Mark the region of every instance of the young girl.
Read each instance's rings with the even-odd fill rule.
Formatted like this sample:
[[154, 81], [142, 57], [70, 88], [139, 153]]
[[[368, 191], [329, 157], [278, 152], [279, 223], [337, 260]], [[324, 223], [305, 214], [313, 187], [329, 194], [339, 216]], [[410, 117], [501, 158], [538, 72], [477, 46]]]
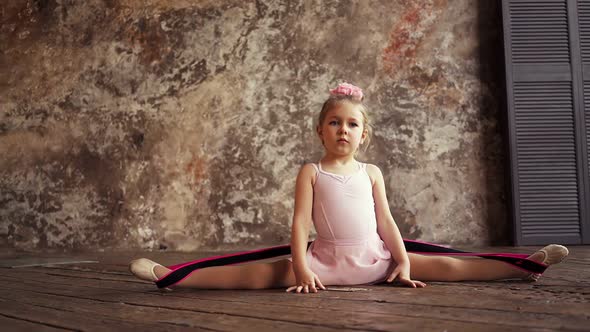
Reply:
[[[320, 112], [317, 133], [325, 149], [325, 156], [316, 164], [306, 164], [300, 170], [296, 181], [295, 208], [292, 226], [291, 248], [292, 258], [271, 263], [261, 263], [233, 266], [220, 266], [203, 268], [181, 280], [174, 286], [213, 289], [255, 289], [287, 287], [286, 292], [307, 293], [325, 289], [325, 285], [354, 285], [396, 281], [410, 287], [426, 287], [425, 281], [493, 280], [515, 278], [536, 281], [540, 275], [524, 271], [505, 262], [481, 258], [463, 259], [445, 256], [435, 256], [407, 253], [401, 235], [390, 212], [382, 173], [377, 166], [356, 161], [355, 156], [359, 148], [368, 144], [371, 136], [371, 129], [361, 89], [353, 85], [343, 83], [331, 91]], [[147, 259], [143, 258], [131, 262], [130, 269], [133, 274], [143, 280], [156, 281], [169, 273], [170, 269]], [[549, 245], [529, 256], [528, 259], [547, 265], [559, 263], [569, 254], [567, 248], [559, 245]], [[313, 221], [318, 238], [307, 248], [308, 236]]]

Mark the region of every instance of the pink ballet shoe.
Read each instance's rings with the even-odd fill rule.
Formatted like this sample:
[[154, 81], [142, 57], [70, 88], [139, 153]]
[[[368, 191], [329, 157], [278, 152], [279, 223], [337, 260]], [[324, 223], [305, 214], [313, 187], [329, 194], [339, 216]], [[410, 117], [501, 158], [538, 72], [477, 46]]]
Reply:
[[154, 282], [158, 280], [154, 270], [156, 266], [162, 266], [162, 265], [145, 258], [141, 258], [132, 261], [129, 265], [130, 272], [138, 278], [144, 280]]
[[[564, 246], [556, 244], [550, 244], [534, 253], [541, 252], [545, 255], [541, 263], [542, 263], [548, 266], [559, 263], [566, 257], [569, 253], [568, 249]], [[538, 281], [542, 274], [532, 273], [523, 278], [524, 280], [529, 281], [534, 281], [532, 282]]]

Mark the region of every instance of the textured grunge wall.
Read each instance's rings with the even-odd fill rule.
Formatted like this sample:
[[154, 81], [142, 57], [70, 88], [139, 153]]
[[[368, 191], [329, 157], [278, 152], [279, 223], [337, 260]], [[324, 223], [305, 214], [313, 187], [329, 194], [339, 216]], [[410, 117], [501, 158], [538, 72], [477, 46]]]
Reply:
[[0, 246], [21, 249], [166, 248], [180, 250], [250, 247], [289, 242], [295, 177], [301, 164], [319, 159], [322, 147], [313, 133], [315, 119], [328, 88], [344, 80], [364, 87], [376, 129], [371, 149], [360, 158], [379, 165], [385, 174], [391, 211], [406, 238], [452, 244], [505, 243], [509, 237], [504, 182], [501, 107], [502, 50], [499, 9], [495, 1], [319, 1], [285, 1], [45, 0], [7, 0], [0, 3]]

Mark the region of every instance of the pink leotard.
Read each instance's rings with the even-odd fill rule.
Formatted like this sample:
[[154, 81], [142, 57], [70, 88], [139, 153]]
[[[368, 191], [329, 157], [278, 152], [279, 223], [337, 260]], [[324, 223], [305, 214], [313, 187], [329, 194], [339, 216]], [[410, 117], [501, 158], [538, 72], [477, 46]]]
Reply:
[[317, 232], [317, 238], [307, 250], [306, 259], [309, 267], [316, 274], [324, 285], [346, 285], [369, 284], [380, 282], [385, 280], [395, 264], [389, 251], [377, 232], [377, 226], [371, 180], [366, 170], [366, 164], [358, 163], [359, 169], [351, 175], [339, 175], [323, 171], [320, 164], [313, 165], [317, 172], [317, 176], [313, 189], [314, 196], [313, 201], [312, 216], [314, 225]]

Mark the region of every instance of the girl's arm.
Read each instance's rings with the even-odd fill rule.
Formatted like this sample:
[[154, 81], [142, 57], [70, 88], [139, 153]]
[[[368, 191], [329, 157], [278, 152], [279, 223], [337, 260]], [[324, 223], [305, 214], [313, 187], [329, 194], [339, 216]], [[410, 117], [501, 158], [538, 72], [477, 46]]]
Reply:
[[390, 211], [385, 189], [384, 178], [378, 166], [367, 164], [367, 171], [371, 178], [373, 187], [373, 196], [375, 204], [375, 210], [377, 222], [377, 230], [380, 236], [386, 245], [397, 265], [397, 266], [386, 281], [392, 282], [397, 276], [402, 283], [416, 288], [415, 282], [410, 279], [410, 261], [402, 237], [398, 228]]
[[306, 164], [301, 169], [297, 177], [295, 193], [295, 206], [292, 227], [291, 246], [294, 271], [306, 269], [307, 265], [305, 258], [308, 239], [310, 230], [312, 223], [313, 185], [313, 179], [315, 175], [315, 170], [311, 164]]
[[317, 292], [316, 286], [322, 289], [326, 289], [323, 285], [316, 274], [311, 271], [307, 264], [306, 257], [306, 253], [308, 238], [312, 222], [313, 188], [313, 183], [315, 176], [315, 170], [311, 164], [305, 164], [299, 172], [296, 183], [295, 206], [292, 228], [291, 245], [293, 269], [296, 280], [296, 285], [288, 288], [287, 292], [294, 291], [298, 293], [302, 292], [306, 293], [313, 292]]

